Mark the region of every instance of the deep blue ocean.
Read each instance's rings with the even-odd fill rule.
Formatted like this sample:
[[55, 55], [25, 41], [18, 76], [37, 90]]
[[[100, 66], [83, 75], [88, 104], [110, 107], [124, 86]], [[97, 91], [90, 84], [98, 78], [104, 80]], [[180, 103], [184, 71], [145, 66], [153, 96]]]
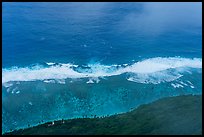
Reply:
[[133, 3], [129, 2], [105, 3], [97, 2], [93, 3], [49, 2], [9, 3], [3, 2], [2, 7], [2, 63], [2, 129], [4, 133], [12, 130], [40, 124], [49, 121], [82, 117], [104, 116], [127, 112], [143, 104], [149, 103], [160, 98], [174, 96], [189, 94], [202, 94], [202, 2], [193, 3], [191, 2], [186, 3], [160, 2], [156, 3], [146, 2], [142, 3], [138, 2]]

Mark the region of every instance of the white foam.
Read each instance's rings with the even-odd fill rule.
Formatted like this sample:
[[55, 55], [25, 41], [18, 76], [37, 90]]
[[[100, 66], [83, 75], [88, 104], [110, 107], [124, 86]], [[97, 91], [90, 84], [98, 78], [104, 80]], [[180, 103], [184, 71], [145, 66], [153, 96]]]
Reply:
[[4, 83], [1, 85], [7, 88], [13, 86], [13, 84], [8, 82], [6, 83]]
[[51, 62], [49, 62], [45, 64], [49, 65], [54, 65], [56, 63]]
[[27, 103], [30, 105], [33, 105], [32, 102]]
[[186, 81], [190, 84], [193, 85], [190, 81]]
[[150, 83], [155, 84], [159, 84], [163, 82], [170, 82], [175, 80], [178, 79], [184, 75], [182, 75], [177, 73], [163, 72], [154, 72], [156, 73], [140, 74], [135, 74], [131, 76], [128, 78], [126, 79], [129, 81], [140, 83], [146, 84]]
[[[52, 65], [57, 63], [51, 63], [53, 62], [47, 63], [51, 66], [45, 67], [40, 66], [28, 67], [22, 68], [14, 67], [7, 69], [2, 69], [2, 83], [6, 83], [12, 81], [25, 81], [46, 80], [43, 82], [51, 82], [47, 79], [61, 79], [72, 78], [99, 77], [105, 77], [123, 74], [124, 73], [134, 73], [136, 76], [133, 77], [132, 80], [140, 82], [145, 82], [145, 80], [150, 82], [151, 83], [150, 77], [154, 77], [155, 78], [153, 79], [158, 79], [159, 82], [154, 81], [154, 83], [158, 83], [163, 81], [169, 81], [165, 79], [169, 79], [174, 80], [176, 79], [181, 75], [177, 74], [165, 73], [170, 69], [175, 69], [183, 67], [198, 68], [202, 68], [202, 59], [200, 58], [195, 58], [191, 59], [187, 58], [174, 57], [164, 58], [160, 57], [156, 57], [156, 58], [145, 59], [145, 60], [137, 62], [131, 65], [127, 65], [123, 67], [121, 66], [123, 65], [102, 65], [98, 63], [96, 64], [88, 64], [87, 67], [89, 67], [87, 72], [87, 69], [80, 68], [80, 72], [76, 70], [73, 69], [73, 67], [78, 67], [78, 65], [68, 64], [64, 64], [56, 65]], [[127, 79], [131, 81], [131, 78]]]
[[192, 88], [196, 88], [195, 87], [191, 85], [190, 87]]
[[60, 84], [65, 84], [66, 83], [64, 79], [56, 79], [56, 82]]
[[11, 90], [11, 89], [10, 86], [7, 90], [8, 94]]
[[13, 92], [14, 94], [17, 89], [18, 91], [18, 87], [15, 87], [12, 91], [11, 93], [13, 94]]
[[130, 81], [135, 82], [133, 77], [126, 78], [128, 79], [126, 80]]
[[100, 79], [99, 81], [99, 78], [96, 77], [96, 78], [93, 79], [97, 82], [95, 83], [99, 83]]
[[89, 79], [90, 80], [85, 83], [94, 83], [94, 81], [97, 83], [101, 82], [100, 81], [98, 77], [93, 77]]
[[173, 83], [170, 84], [175, 88], [179, 88], [182, 87], [183, 89], [183, 85], [176, 83], [175, 84]]
[[71, 64], [67, 63], [69, 64], [62, 63], [58, 63], [62, 66], [65, 67], [78, 67], [78, 65]]
[[186, 72], [190, 74], [191, 74], [193, 73], [187, 70]]
[[42, 82], [49, 83], [55, 83], [55, 80], [45, 80]]
[[88, 79], [90, 80], [85, 83], [93, 83], [95, 82], [91, 79]]
[[187, 84], [181, 81], [179, 81], [180, 83], [186, 86], [189, 86]]
[[151, 73], [156, 72], [173, 68], [185, 67], [198, 68], [202, 68], [202, 59], [198, 58], [191, 59], [185, 58], [180, 58], [176, 57], [164, 58], [159, 57], [155, 58], [152, 58], [141, 61], [134, 64], [123, 69], [125, 70], [122, 70], [127, 72], [144, 73]]

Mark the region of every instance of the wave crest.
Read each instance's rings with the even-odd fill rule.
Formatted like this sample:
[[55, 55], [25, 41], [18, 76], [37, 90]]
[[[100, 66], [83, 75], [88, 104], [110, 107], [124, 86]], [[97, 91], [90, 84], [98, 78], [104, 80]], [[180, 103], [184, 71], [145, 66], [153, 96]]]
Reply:
[[[2, 84], [12, 81], [33, 81], [38, 80], [57, 79], [76, 78], [99, 77], [106, 77], [123, 74], [124, 73], [132, 73], [135, 75], [126, 80], [143, 83], [152, 83], [154, 84], [163, 81], [173, 80], [180, 77], [182, 75], [169, 72], [167, 74], [168, 69], [172, 69], [176, 70], [178, 68], [202, 68], [202, 58], [195, 58], [191, 59], [191, 58], [170, 57], [166, 58], [158, 57], [155, 58], [151, 58], [140, 61], [130, 65], [125, 64], [121, 65], [103, 65], [99, 63], [93, 64], [89, 64], [85, 66], [81, 66], [68, 63], [67, 64], [61, 63], [48, 63], [47, 62], [48, 66], [44, 66], [36, 65], [32, 67], [18, 68], [19, 67], [5, 68], [2, 69]], [[150, 77], [157, 79], [156, 82], [151, 82]]]

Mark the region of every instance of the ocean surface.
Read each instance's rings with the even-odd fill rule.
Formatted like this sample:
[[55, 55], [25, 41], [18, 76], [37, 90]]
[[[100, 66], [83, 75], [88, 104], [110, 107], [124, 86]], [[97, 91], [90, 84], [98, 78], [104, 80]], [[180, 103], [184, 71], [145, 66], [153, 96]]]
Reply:
[[155, 3], [147, 2], [143, 3], [135, 2], [102, 3], [98, 2], [94, 3], [73, 3], [69, 2], [65, 3], [49, 3], [43, 2], [15, 3], [13, 2], [9, 3], [3, 2], [2, 27], [2, 112], [2, 129], [3, 133], [16, 129], [29, 127], [42, 123], [54, 120], [76, 118], [106, 116], [130, 111], [142, 104], [149, 103], [160, 98], [190, 94], [202, 94], [202, 3], [183, 3]]

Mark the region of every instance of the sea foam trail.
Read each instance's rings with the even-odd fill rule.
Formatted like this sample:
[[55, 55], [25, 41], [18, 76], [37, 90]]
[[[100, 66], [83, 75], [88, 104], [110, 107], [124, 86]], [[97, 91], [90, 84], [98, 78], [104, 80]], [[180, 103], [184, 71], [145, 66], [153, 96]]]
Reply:
[[[140, 77], [144, 76], [153, 75], [156, 77], [162, 75], [154, 75], [158, 72], [160, 73], [170, 69], [185, 68], [202, 68], [202, 58], [195, 58], [191, 59], [191, 58], [169, 57], [167, 58], [158, 57], [154, 58], [151, 58], [140, 61], [135, 63], [131, 65], [112, 65], [92, 64], [88, 64], [85, 68], [77, 65], [71, 64], [67, 64], [57, 63], [58, 65], [49, 64], [49, 66], [43, 67], [44, 66], [39, 66], [20, 68], [16, 67], [8, 68], [3, 68], [2, 71], [2, 83], [4, 83], [12, 81], [33, 81], [37, 80], [58, 79], [74, 78], [97, 77], [105, 77], [123, 74], [124, 73], [131, 73], [135, 74]], [[130, 82], [134, 80], [134, 78], [129, 78]], [[163, 76], [166, 73], [162, 73]], [[168, 75], [170, 75], [169, 72]]]

